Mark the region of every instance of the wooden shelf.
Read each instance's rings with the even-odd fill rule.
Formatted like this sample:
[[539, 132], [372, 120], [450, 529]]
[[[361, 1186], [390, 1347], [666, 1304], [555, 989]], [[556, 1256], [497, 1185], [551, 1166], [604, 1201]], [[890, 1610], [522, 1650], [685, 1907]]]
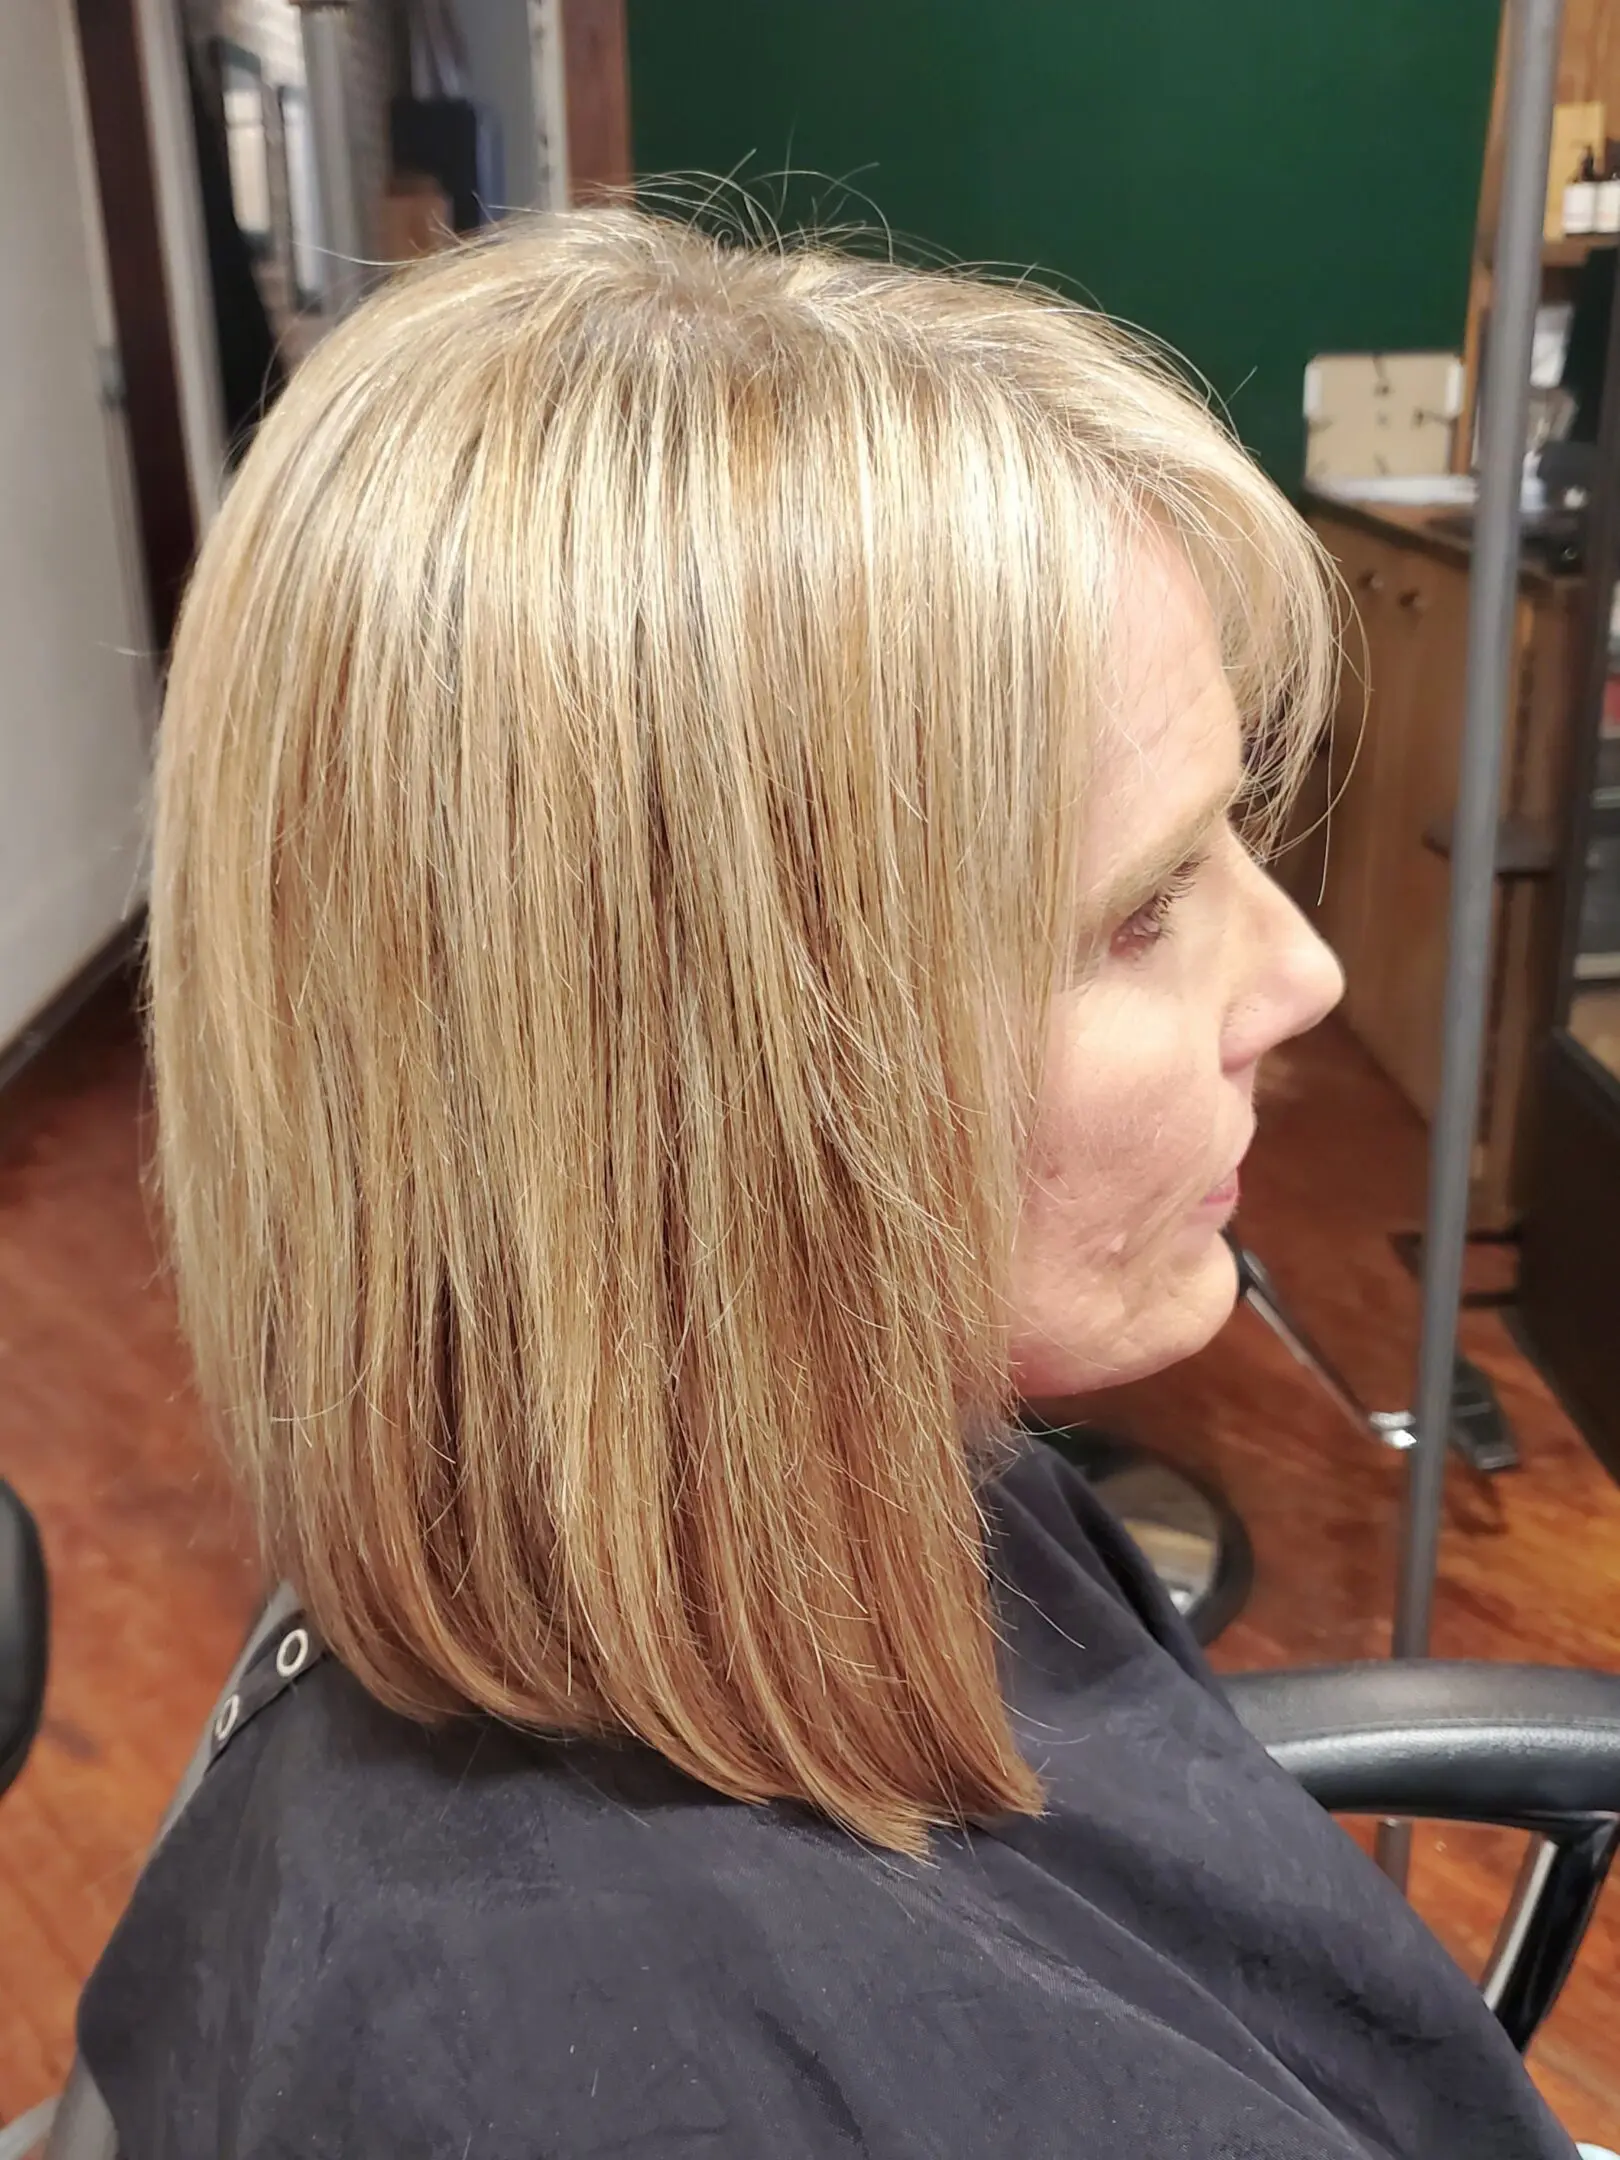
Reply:
[[[1510, 812], [1499, 818], [1495, 850], [1494, 875], [1500, 880], [1547, 877], [1557, 863], [1556, 837], [1537, 822]], [[1453, 853], [1454, 814], [1449, 813], [1426, 822], [1422, 835], [1424, 848], [1448, 861]]]
[[1548, 267], [1577, 267], [1585, 263], [1591, 253], [1620, 247], [1620, 233], [1595, 233], [1544, 241], [1542, 254], [1543, 264]]
[[[1582, 266], [1592, 253], [1620, 247], [1620, 233], [1595, 233], [1542, 241], [1542, 262], [1544, 268], [1574, 268]], [[1494, 273], [1494, 249], [1482, 246], [1476, 256], [1475, 271], [1489, 279]]]

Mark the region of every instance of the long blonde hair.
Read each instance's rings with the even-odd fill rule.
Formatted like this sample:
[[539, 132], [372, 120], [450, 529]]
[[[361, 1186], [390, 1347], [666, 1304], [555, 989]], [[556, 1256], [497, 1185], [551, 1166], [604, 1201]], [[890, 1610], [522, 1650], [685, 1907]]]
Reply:
[[1191, 391], [1113, 326], [1050, 295], [806, 249], [748, 252], [621, 208], [556, 216], [436, 260], [390, 284], [313, 353], [259, 434], [198, 563], [178, 635], [161, 737], [149, 987], [162, 1177], [187, 1333], [274, 1566], [292, 1577], [336, 1652], [382, 1701], [421, 1718], [472, 1708], [549, 1732], [630, 1732], [724, 1794], [798, 1797], [882, 1845], [916, 1848], [929, 1824], [1040, 1806], [1002, 1706], [976, 1487], [977, 1450], [1008, 1412], [1005, 1294], [1041, 1040], [1074, 883], [1073, 840], [1118, 569], [1144, 519], [1175, 535], [1208, 592], [1262, 760], [1290, 771], [1326, 709], [1331, 637], [1310, 536]]

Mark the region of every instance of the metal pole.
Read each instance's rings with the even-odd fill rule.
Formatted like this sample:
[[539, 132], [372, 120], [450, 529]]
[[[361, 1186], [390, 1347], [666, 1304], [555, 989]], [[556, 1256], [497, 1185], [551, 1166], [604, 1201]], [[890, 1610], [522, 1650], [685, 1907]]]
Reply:
[[562, 7], [559, 0], [527, 0], [532, 58], [533, 96], [543, 171], [535, 207], [547, 210], [563, 210], [569, 206], [569, 164], [564, 63]]
[[292, 0], [299, 9], [318, 191], [322, 261], [322, 313], [334, 322], [361, 296], [365, 281], [362, 237], [348, 120], [345, 69], [346, 27], [342, 19], [349, 0]]
[[[1541, 278], [1542, 235], [1562, 0], [1510, 0], [1504, 115], [1504, 165], [1482, 406], [1479, 499], [1471, 566], [1465, 713], [1453, 847], [1440, 1099], [1431, 1138], [1415, 1446], [1411, 1451], [1393, 1647], [1396, 1658], [1424, 1657], [1429, 1647], [1465, 1248], [1491, 942], [1495, 846], [1515, 623], [1532, 339]], [[1386, 1825], [1379, 1861], [1405, 1885], [1410, 1828]]]

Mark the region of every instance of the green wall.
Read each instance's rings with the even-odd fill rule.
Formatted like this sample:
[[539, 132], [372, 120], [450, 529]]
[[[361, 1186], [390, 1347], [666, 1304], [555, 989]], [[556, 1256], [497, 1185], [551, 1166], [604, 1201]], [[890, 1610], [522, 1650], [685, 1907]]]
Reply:
[[[1302, 461], [1301, 374], [1315, 351], [1459, 347], [1495, 45], [1498, 0], [629, 0], [631, 95], [637, 172], [777, 173], [790, 166], [846, 180], [873, 205], [821, 187], [821, 221], [883, 215], [897, 232], [962, 258], [1037, 267], [1178, 347], [1212, 382], [1245, 438], [1286, 486], [1297, 484]], [[787, 222], [801, 221], [813, 193], [803, 183], [788, 197]]]

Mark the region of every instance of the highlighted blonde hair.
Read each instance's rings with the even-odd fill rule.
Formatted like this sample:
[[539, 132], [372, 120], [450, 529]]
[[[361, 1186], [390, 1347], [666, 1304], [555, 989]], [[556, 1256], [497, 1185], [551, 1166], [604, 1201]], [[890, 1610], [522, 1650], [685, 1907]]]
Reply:
[[382, 1701], [421, 1718], [472, 1708], [545, 1731], [631, 1733], [724, 1794], [797, 1797], [883, 1845], [917, 1847], [929, 1824], [1040, 1806], [1003, 1710], [976, 1492], [977, 1450], [1008, 1413], [1007, 1284], [1047, 1002], [1073, 929], [1074, 839], [1119, 567], [1147, 521], [1177, 538], [1207, 591], [1262, 761], [1286, 778], [1326, 710], [1331, 626], [1314, 546], [1298, 519], [1187, 388], [1116, 328], [1050, 295], [815, 251], [746, 252], [622, 209], [562, 215], [435, 260], [389, 285], [313, 353], [263, 427], [201, 556], [179, 630], [161, 738], [150, 982], [162, 1176], [187, 1331], [274, 1567], [291, 1576], [338, 1655]]

